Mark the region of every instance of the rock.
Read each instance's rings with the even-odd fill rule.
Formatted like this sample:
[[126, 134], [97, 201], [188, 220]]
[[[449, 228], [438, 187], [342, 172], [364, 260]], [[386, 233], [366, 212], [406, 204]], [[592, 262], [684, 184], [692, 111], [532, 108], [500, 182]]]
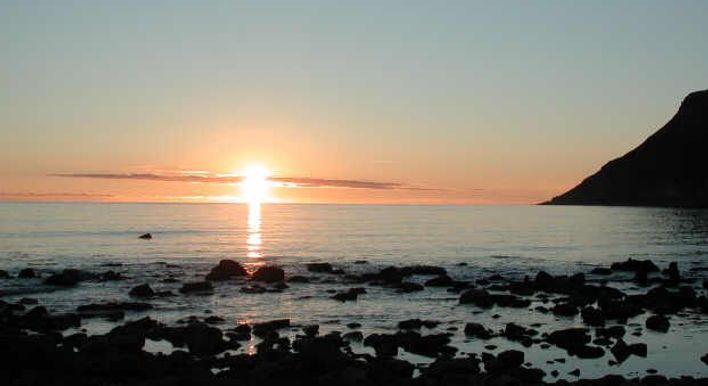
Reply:
[[258, 269], [253, 275], [253, 280], [260, 281], [268, 283], [272, 283], [282, 281], [284, 281], [285, 277], [284, 272], [280, 267], [274, 266], [265, 266]]
[[99, 275], [99, 280], [104, 282], [107, 281], [117, 281], [125, 279], [125, 278], [121, 273], [117, 273], [114, 271], [108, 271]]
[[347, 327], [351, 329], [358, 329], [362, 327], [361, 323], [353, 322], [347, 324]]
[[144, 298], [148, 298], [153, 297], [156, 295], [152, 288], [147, 284], [143, 284], [132, 288], [129, 292], [129, 296], [133, 297]]
[[524, 362], [524, 353], [520, 351], [514, 350], [507, 350], [502, 352], [497, 355], [497, 360], [500, 361], [503, 368], [507, 368], [520, 367]]
[[669, 320], [665, 316], [661, 315], [653, 315], [647, 319], [645, 324], [648, 329], [660, 332], [666, 332], [669, 330], [670, 324]]
[[577, 315], [579, 311], [578, 310], [576, 306], [569, 303], [560, 303], [556, 305], [550, 310], [556, 315], [563, 316], [567, 316], [569, 317]]
[[642, 357], [646, 357], [647, 353], [647, 348], [646, 344], [640, 343], [629, 345], [626, 344], [622, 339], [618, 339], [614, 346], [610, 350], [616, 360], [620, 363], [624, 362], [630, 355], [634, 355]]
[[582, 346], [590, 342], [591, 338], [587, 329], [581, 328], [569, 328], [567, 329], [559, 330], [551, 332], [546, 339], [547, 342], [557, 346], [566, 350], [575, 346]]
[[490, 294], [487, 290], [471, 289], [462, 293], [459, 300], [460, 304], [473, 304], [481, 308], [490, 308], [496, 305], [501, 307], [524, 308], [530, 306], [530, 301], [513, 295], [499, 294]]
[[573, 345], [568, 348], [568, 353], [582, 359], [593, 359], [602, 357], [604, 355], [604, 351], [601, 347], [585, 345]]
[[293, 276], [288, 279], [289, 284], [290, 283], [310, 283], [311, 280], [308, 277], [304, 276]]
[[354, 287], [356, 288], [351, 288], [345, 292], [340, 292], [331, 297], [334, 299], [343, 302], [348, 301], [356, 301], [359, 294], [367, 293], [364, 288]]
[[612, 269], [603, 267], [596, 267], [591, 270], [590, 273], [596, 275], [604, 275], [602, 276], [611, 275], [612, 273]]
[[588, 325], [597, 327], [604, 326], [606, 321], [603, 311], [599, 309], [592, 307], [586, 307], [581, 310], [581, 316], [584, 322]]
[[490, 339], [494, 336], [491, 330], [485, 328], [482, 324], [476, 323], [467, 323], [464, 330], [465, 335], [468, 336], [474, 337], [485, 340]]
[[20, 299], [19, 303], [25, 305], [33, 305], [38, 304], [38, 300], [34, 298], [30, 298], [24, 297]]
[[620, 271], [643, 272], [658, 272], [659, 268], [650, 260], [635, 260], [631, 258], [623, 262], [616, 262], [611, 264], [611, 269], [614, 271]]
[[399, 291], [397, 292], [406, 293], [410, 293], [414, 292], [423, 291], [424, 287], [421, 285], [416, 283], [408, 282], [402, 282], [395, 287]]
[[304, 332], [306, 336], [311, 338], [317, 336], [319, 332], [319, 325], [309, 325], [304, 327], [303, 328], [303, 332]]
[[251, 294], [261, 294], [266, 292], [268, 290], [264, 287], [259, 285], [253, 285], [251, 286], [245, 286], [240, 288], [240, 291], [244, 293]]
[[247, 272], [239, 263], [232, 260], [225, 259], [221, 260], [217, 266], [212, 268], [209, 274], [206, 275], [206, 280], [213, 281], [224, 281], [236, 277], [240, 277], [247, 276]]
[[290, 327], [290, 319], [279, 319], [266, 322], [260, 323], [255, 324], [252, 330], [253, 334], [259, 337], [264, 337], [268, 334], [277, 330]]
[[572, 376], [579, 377], [580, 375], [580, 371], [579, 369], [575, 369], [568, 373], [570, 375], [574, 375]]
[[185, 283], [179, 290], [180, 293], [187, 294], [213, 294], [213, 285], [208, 281], [202, 281], [200, 282], [193, 282]]
[[424, 284], [425, 286], [430, 287], [450, 287], [456, 284], [457, 282], [447, 275], [441, 275], [434, 278], [427, 280]]
[[309, 272], [318, 273], [331, 273], [333, 272], [333, 268], [331, 264], [329, 263], [310, 263], [306, 264], [307, 269]]
[[614, 326], [606, 328], [600, 328], [596, 329], [596, 335], [603, 337], [609, 337], [617, 339], [621, 338], [625, 335], [626, 331], [624, 327], [620, 326]]
[[669, 277], [667, 281], [667, 285], [675, 286], [679, 284], [681, 280], [680, 275], [678, 268], [678, 266], [676, 262], [671, 262], [668, 269], [664, 271], [665, 274], [669, 276]]
[[708, 353], [705, 354], [700, 358], [703, 363], [707, 365], [708, 365]]
[[20, 271], [18, 275], [18, 278], [22, 278], [24, 279], [29, 278], [33, 278], [37, 277], [35, 270], [31, 268], [25, 268]]
[[441, 267], [426, 265], [414, 265], [416, 266], [403, 267], [402, 272], [404, 276], [419, 275], [425, 275], [440, 276], [448, 274], [445, 269]]
[[10, 274], [6, 271], [4, 270], [0, 270], [0, 279], [10, 278]]
[[94, 277], [92, 274], [75, 269], [65, 269], [60, 273], [54, 274], [44, 280], [44, 284], [56, 286], [69, 287], [76, 286], [79, 282], [90, 279]]
[[346, 333], [341, 337], [345, 340], [356, 342], [360, 342], [363, 340], [363, 336], [362, 332], [358, 331], [354, 331]]
[[141, 235], [137, 238], [141, 239], [146, 240], [151, 240], [152, 238], [152, 237], [151, 233], [146, 233]]

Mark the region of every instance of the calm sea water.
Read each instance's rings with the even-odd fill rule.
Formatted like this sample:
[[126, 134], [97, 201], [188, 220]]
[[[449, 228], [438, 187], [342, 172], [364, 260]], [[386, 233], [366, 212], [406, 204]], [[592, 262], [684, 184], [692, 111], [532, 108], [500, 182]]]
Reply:
[[[572, 273], [630, 258], [651, 259], [661, 266], [676, 260], [683, 271], [708, 266], [708, 211], [643, 208], [516, 206], [294, 205], [180, 204], [1, 203], [0, 208], [0, 267], [13, 273], [30, 265], [45, 274], [67, 267], [99, 271], [111, 269], [123, 272], [130, 280], [107, 283], [86, 283], [72, 290], [50, 291], [35, 281], [15, 279], [0, 281], [0, 288], [10, 300], [30, 295], [57, 311], [73, 310], [79, 304], [112, 300], [126, 300], [130, 287], [147, 282], [157, 289], [175, 290], [181, 285], [161, 282], [168, 275], [184, 281], [200, 278], [220, 259], [236, 259], [252, 269], [264, 264], [282, 265], [288, 275], [306, 274], [303, 263], [321, 261], [331, 263], [350, 272], [374, 271], [386, 265], [429, 264], [444, 266], [456, 279], [471, 280], [495, 273], [516, 277], [535, 274], [540, 268], [555, 273]], [[326, 290], [349, 288], [333, 280], [315, 284], [294, 284], [282, 294], [242, 294], [239, 282], [219, 284], [213, 297], [178, 296], [154, 301], [155, 311], [129, 315], [129, 319], [150, 315], [168, 323], [189, 315], [205, 316], [207, 312], [225, 317], [228, 322], [259, 321], [287, 317], [300, 324], [319, 323], [323, 332], [334, 330], [345, 331], [347, 322], [362, 322], [365, 332], [393, 332], [398, 321], [416, 317], [443, 320], [442, 330], [453, 327], [463, 328], [465, 322], [476, 321], [493, 328], [501, 328], [508, 322], [543, 323], [542, 332], [581, 324], [579, 318], [562, 318], [522, 310], [498, 309], [481, 313], [471, 307], [457, 305], [457, 296], [438, 288], [407, 295], [373, 287], [355, 303], [337, 303]], [[672, 319], [672, 329], [667, 335], [643, 331], [643, 337], [629, 337], [627, 341], [648, 342], [650, 358], [632, 358], [609, 372], [639, 375], [653, 367], [668, 375], [708, 375], [698, 357], [708, 350], [708, 326], [703, 316]], [[567, 356], [555, 349], [525, 349], [534, 364], [547, 369], [556, 368], [563, 374], [580, 367], [584, 376], [607, 374], [607, 356], [599, 360], [570, 359], [567, 363], [546, 367], [544, 361]], [[500, 338], [489, 342], [467, 341], [459, 330], [454, 341], [465, 352], [482, 352], [484, 344], [496, 344], [501, 348], [520, 348]], [[112, 327], [108, 322], [92, 321], [85, 326], [90, 332], [102, 332]], [[625, 291], [637, 290], [629, 282], [616, 284]], [[139, 240], [136, 236], [151, 231], [154, 240]], [[639, 324], [628, 329], [643, 327], [643, 316], [629, 322]], [[117, 268], [101, 267], [107, 263], [123, 263]], [[354, 264], [364, 259], [368, 264]]]

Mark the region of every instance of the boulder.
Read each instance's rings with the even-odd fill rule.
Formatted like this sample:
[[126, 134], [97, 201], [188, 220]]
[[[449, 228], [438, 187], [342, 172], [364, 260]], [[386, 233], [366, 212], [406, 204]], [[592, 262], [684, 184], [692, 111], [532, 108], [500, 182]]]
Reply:
[[611, 264], [611, 270], [616, 271], [645, 272], [658, 272], [659, 268], [650, 260], [635, 260], [631, 258], [623, 262], [616, 262]]
[[143, 298], [147, 298], [154, 297], [155, 293], [151, 287], [147, 284], [143, 284], [132, 288], [129, 292], [129, 296], [134, 297]]
[[213, 294], [213, 285], [208, 281], [202, 281], [200, 282], [193, 282], [185, 283], [179, 290], [180, 293], [187, 294]]
[[24, 278], [22, 279], [29, 278], [33, 278], [37, 277], [35, 270], [31, 268], [25, 268], [20, 271], [18, 275], [18, 278]]
[[260, 281], [268, 283], [272, 283], [282, 281], [285, 279], [284, 271], [280, 267], [274, 266], [265, 266], [258, 269], [252, 276], [253, 280]]
[[329, 263], [310, 263], [306, 264], [307, 269], [309, 272], [318, 273], [331, 273], [333, 272], [333, 268], [331, 264]]
[[141, 235], [137, 238], [141, 239], [146, 240], [151, 240], [152, 238], [152, 237], [151, 233], [146, 233]]
[[647, 318], [647, 319], [645, 324], [647, 328], [651, 330], [665, 333], [669, 330], [670, 324], [669, 319], [662, 315], [654, 315]]
[[86, 272], [75, 269], [65, 269], [61, 272], [53, 275], [44, 280], [44, 284], [56, 286], [69, 287], [77, 286], [80, 281], [88, 280], [94, 278], [94, 275]]
[[279, 319], [261, 323], [258, 323], [253, 326], [252, 333], [259, 337], [264, 337], [270, 333], [281, 329], [290, 327], [290, 319]]
[[206, 275], [206, 280], [213, 281], [224, 281], [236, 277], [240, 277], [247, 276], [247, 272], [239, 263], [232, 260], [225, 259], [221, 260], [217, 266], [212, 268], [209, 274]]
[[492, 331], [486, 328], [480, 323], [467, 323], [464, 330], [465, 335], [469, 337], [474, 337], [485, 340], [490, 339], [493, 337]]

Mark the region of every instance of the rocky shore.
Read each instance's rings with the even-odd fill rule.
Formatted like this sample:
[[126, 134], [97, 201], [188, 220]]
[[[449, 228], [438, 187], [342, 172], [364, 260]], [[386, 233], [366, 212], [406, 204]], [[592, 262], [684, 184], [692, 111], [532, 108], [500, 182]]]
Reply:
[[[307, 275], [288, 276], [280, 266], [262, 266], [252, 271], [235, 261], [223, 260], [202, 277], [184, 281], [167, 276], [179, 290], [160, 290], [152, 283], [135, 284], [126, 295], [132, 300], [77, 304], [74, 312], [52, 312], [32, 296], [10, 301], [0, 292], [0, 360], [4, 385], [373, 385], [584, 385], [708, 385], [708, 377], [665, 377], [653, 371], [632, 378], [614, 374], [613, 368], [631, 358], [648, 358], [648, 344], [627, 339], [641, 337], [643, 329], [664, 335], [679, 317], [705, 320], [708, 310], [706, 271], [695, 269], [684, 276], [675, 262], [662, 269], [650, 260], [629, 260], [571, 275], [553, 275], [543, 271], [518, 279], [492, 275], [472, 281], [458, 280], [444, 267], [422, 265], [374, 268], [355, 274], [329, 263], [306, 264]], [[469, 319], [455, 325], [443, 324], [430, 315], [399, 321], [391, 333], [363, 333], [361, 324], [344, 320], [334, 329], [322, 334], [318, 324], [295, 324], [288, 318], [237, 324], [215, 313], [208, 316], [190, 316], [170, 325], [159, 320], [159, 314], [123, 322], [131, 312], [151, 310], [156, 299], [184, 296], [210, 298], [220, 286], [236, 283], [244, 296], [299, 290], [297, 286], [315, 282], [340, 285], [338, 290], [325, 290], [332, 304], [356, 302], [371, 296], [371, 291], [382, 290], [397, 296], [429, 290], [443, 291], [456, 299], [457, 306], [469, 309]], [[578, 319], [583, 327], [548, 330], [521, 317], [495, 329], [480, 323], [479, 315], [506, 309]], [[43, 276], [38, 285], [59, 290], [90, 284], [126, 280], [125, 274], [112, 270], [96, 272], [66, 269]], [[570, 358], [601, 361], [607, 366], [606, 377], [583, 379], [579, 369], [563, 375], [555, 367]], [[458, 337], [484, 342], [501, 339], [516, 345], [514, 349], [497, 350], [495, 344], [486, 344], [481, 352], [462, 352], [452, 341]], [[567, 355], [548, 362], [545, 369], [533, 367], [528, 350], [548, 350], [552, 348], [563, 350]], [[30, 267], [16, 272], [0, 271], [0, 280], [37, 280], [38, 273]], [[115, 325], [105, 334], [88, 334], [81, 326], [96, 318]], [[149, 352], [145, 346], [150, 342], [168, 342], [173, 349], [166, 353]], [[630, 294], [612, 284], [624, 280], [644, 290]], [[698, 352], [682, 360], [708, 363], [708, 353]], [[429, 358], [425, 363], [406, 360], [403, 354]], [[646, 316], [643, 326], [628, 322], [639, 315]], [[355, 344], [367, 348], [370, 353], [352, 349]]]

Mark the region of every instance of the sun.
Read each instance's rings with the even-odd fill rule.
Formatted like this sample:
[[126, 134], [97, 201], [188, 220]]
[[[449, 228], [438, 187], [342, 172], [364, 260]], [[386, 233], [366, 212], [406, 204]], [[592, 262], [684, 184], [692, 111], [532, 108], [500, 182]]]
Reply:
[[268, 169], [260, 165], [251, 165], [244, 169], [242, 173], [243, 179], [240, 184], [241, 193], [241, 197], [244, 202], [251, 203], [262, 203], [270, 200], [269, 192], [270, 184], [268, 178], [271, 174]]

